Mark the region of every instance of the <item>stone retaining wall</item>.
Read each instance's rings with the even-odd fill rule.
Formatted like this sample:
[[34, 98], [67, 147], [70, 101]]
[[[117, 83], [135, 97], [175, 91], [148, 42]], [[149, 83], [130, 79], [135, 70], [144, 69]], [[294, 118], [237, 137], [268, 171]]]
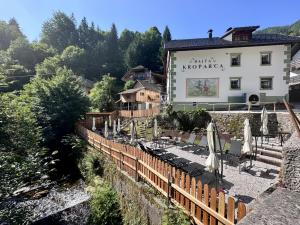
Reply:
[[282, 175], [282, 181], [286, 188], [296, 191], [300, 192], [300, 136], [299, 138], [296, 131], [284, 146], [283, 151]]
[[[261, 114], [260, 112], [253, 112], [247, 113], [249, 112], [244, 113], [240, 112], [210, 112], [210, 114], [217, 123], [217, 125], [220, 131], [224, 133], [224, 131], [235, 134], [243, 135], [243, 121], [247, 118], [249, 118], [253, 134], [259, 134], [260, 126], [261, 126], [261, 122], [260, 118]], [[278, 130], [281, 130], [285, 132], [292, 133], [295, 131], [295, 128], [290, 117], [288, 113], [284, 112], [280, 112], [276, 113], [269, 112], [268, 115], [269, 121], [268, 128], [270, 134], [274, 133]], [[299, 114], [298, 117], [300, 118]]]

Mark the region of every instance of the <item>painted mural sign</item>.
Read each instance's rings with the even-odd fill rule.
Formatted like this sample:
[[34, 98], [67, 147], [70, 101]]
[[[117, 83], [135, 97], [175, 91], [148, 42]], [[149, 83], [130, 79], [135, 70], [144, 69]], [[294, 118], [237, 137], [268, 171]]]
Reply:
[[188, 78], [190, 79], [186, 79], [186, 96], [189, 97], [218, 97], [219, 87], [219, 79], [217, 78]]
[[218, 63], [216, 59], [214, 57], [196, 58], [193, 57], [187, 64], [182, 65], [181, 71], [183, 72], [193, 70], [205, 70], [216, 69], [222, 71], [226, 70], [225, 69], [222, 63]]

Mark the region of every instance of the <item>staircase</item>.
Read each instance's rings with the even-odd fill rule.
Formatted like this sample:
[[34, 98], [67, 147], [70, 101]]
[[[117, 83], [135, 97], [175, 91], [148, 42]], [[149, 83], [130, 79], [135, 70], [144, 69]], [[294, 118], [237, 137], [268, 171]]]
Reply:
[[[258, 142], [257, 145], [257, 156], [256, 160], [271, 165], [277, 166], [279, 171], [282, 161], [282, 147], [273, 140], [270, 140], [269, 143], [265, 143], [261, 144], [261, 142]], [[253, 149], [255, 150], [255, 142], [253, 145]]]

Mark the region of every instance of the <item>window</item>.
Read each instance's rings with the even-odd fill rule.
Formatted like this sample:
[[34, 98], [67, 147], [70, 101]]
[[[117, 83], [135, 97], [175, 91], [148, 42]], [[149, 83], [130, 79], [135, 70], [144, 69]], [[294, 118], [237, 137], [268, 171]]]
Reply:
[[272, 89], [272, 85], [273, 81], [272, 83], [273, 78], [271, 77], [266, 77], [264, 78], [260, 78], [260, 89], [263, 90], [268, 90]]
[[233, 90], [240, 90], [241, 88], [241, 78], [230, 78], [230, 89]]
[[270, 65], [271, 63], [271, 52], [262, 52], [261, 55], [261, 65]]
[[241, 60], [241, 54], [231, 54], [231, 66], [240, 66]]
[[144, 96], [144, 93], [142, 92], [140, 92], [140, 96]]

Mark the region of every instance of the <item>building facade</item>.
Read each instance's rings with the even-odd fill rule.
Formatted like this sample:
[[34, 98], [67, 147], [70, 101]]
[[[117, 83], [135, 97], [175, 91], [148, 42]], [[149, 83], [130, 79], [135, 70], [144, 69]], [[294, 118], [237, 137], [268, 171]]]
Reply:
[[195, 105], [201, 103], [245, 103], [250, 102], [254, 103], [281, 102], [283, 97], [288, 97], [290, 65], [293, 49], [300, 41], [300, 38], [283, 36], [283, 35], [252, 34], [258, 27], [245, 27], [231, 28], [221, 37], [212, 37], [212, 32], [210, 29], [208, 38], [181, 40], [174, 40], [166, 43], [165, 47], [168, 56], [167, 63], [167, 86], [168, 102], [175, 106], [185, 104]]

